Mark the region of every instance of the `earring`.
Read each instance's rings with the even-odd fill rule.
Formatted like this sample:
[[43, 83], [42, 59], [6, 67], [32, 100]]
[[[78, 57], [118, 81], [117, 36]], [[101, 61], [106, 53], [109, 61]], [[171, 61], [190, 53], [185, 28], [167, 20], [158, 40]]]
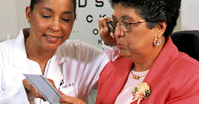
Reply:
[[154, 39], [154, 44], [155, 46], [159, 46], [161, 43], [161, 38], [159, 38], [159, 36]]
[[31, 25], [30, 21], [28, 19], [28, 24]]

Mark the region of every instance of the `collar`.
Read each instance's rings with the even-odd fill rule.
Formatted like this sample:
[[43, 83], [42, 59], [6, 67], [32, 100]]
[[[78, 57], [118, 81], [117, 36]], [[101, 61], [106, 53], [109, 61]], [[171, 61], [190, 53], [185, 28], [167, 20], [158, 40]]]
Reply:
[[18, 36], [14, 42], [13, 48], [13, 52], [14, 58], [13, 56], [14, 61], [13, 59], [14, 63], [13, 61], [14, 66], [20, 68], [25, 68], [26, 66], [26, 62], [25, 64], [27, 57], [25, 46], [25, 42], [24, 44], [25, 40], [23, 32], [23, 30], [21, 30]]
[[44, 71], [46, 71], [45, 73], [45, 77], [53, 80], [55, 84], [56, 87], [58, 88], [60, 84], [60, 83], [64, 77], [63, 76], [63, 64], [65, 61], [65, 60], [62, 53], [61, 47], [58, 47], [53, 57], [49, 60], [50, 64], [46, 65], [49, 66], [45, 68], [49, 69]]
[[[144, 80], [144, 81], [149, 82], [154, 81], [151, 79], [155, 78], [156, 78], [157, 75], [161, 75], [159, 73], [165, 72], [167, 68], [171, 65], [178, 56], [179, 54], [178, 48], [173, 44], [171, 37], [169, 37], [167, 41], [167, 42], [158, 56], [156, 60], [152, 66], [149, 72]], [[155, 80], [157, 79], [153, 79]]]

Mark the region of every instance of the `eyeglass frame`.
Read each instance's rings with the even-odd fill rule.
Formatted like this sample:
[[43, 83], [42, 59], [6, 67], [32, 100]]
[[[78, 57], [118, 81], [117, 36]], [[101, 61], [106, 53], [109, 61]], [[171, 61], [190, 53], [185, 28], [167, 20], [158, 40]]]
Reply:
[[[116, 22], [113, 20], [114, 21], [110, 21], [106, 22], [107, 27], [109, 31], [110, 32], [114, 33], [118, 23], [121, 22], [121, 24], [119, 24], [120, 29], [124, 31], [125, 32], [126, 32], [130, 31], [130, 26], [132, 25], [136, 25], [137, 24], [146, 22], [146, 20], [140, 20], [142, 21], [128, 23], [129, 27], [129, 29], [126, 31], [122, 28], [121, 27], [122, 22], [120, 21], [122, 21], [127, 18], [121, 18], [123, 19], [119, 19], [121, 20]], [[116, 26], [112, 26], [114, 25], [111, 23], [115, 22], [116, 24]], [[108, 26], [111, 25], [112, 27], [112, 29]]]

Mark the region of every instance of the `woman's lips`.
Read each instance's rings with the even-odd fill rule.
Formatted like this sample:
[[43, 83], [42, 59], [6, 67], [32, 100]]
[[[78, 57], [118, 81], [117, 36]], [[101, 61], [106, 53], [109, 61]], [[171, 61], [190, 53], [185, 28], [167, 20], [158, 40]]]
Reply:
[[56, 36], [45, 35], [48, 41], [52, 43], [54, 43], [58, 41], [60, 37], [61, 38], [62, 37]]
[[126, 46], [121, 44], [117, 44], [117, 47], [121, 50], [125, 49]]

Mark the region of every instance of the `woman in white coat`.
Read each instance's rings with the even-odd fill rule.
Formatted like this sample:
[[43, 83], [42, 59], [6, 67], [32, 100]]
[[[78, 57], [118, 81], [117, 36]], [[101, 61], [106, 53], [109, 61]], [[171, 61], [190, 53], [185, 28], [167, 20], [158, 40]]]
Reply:
[[[92, 88], [94, 88], [97, 84], [99, 74], [109, 59], [108, 58], [103, 51], [89, 45], [78, 40], [73, 41], [71, 40], [67, 40], [72, 30], [73, 25], [76, 17], [76, 0], [31, 0], [31, 4], [26, 9], [26, 16], [28, 21], [31, 25], [31, 29], [25, 29], [21, 30], [21, 31], [16, 39], [14, 39], [0, 43], [0, 103], [10, 103], [14, 104], [15, 103], [19, 104], [24, 103], [46, 103], [43, 98], [25, 78], [22, 73], [44, 75], [56, 88], [62, 95], [68, 95], [64, 97], [69, 98], [68, 103], [82, 103], [86, 102], [88, 96]], [[115, 54], [113, 52], [114, 48], [109, 49], [107, 46], [107, 55], [111, 54], [110, 59], [114, 58]], [[103, 41], [107, 45], [112, 45], [112, 42], [108, 41]]]

